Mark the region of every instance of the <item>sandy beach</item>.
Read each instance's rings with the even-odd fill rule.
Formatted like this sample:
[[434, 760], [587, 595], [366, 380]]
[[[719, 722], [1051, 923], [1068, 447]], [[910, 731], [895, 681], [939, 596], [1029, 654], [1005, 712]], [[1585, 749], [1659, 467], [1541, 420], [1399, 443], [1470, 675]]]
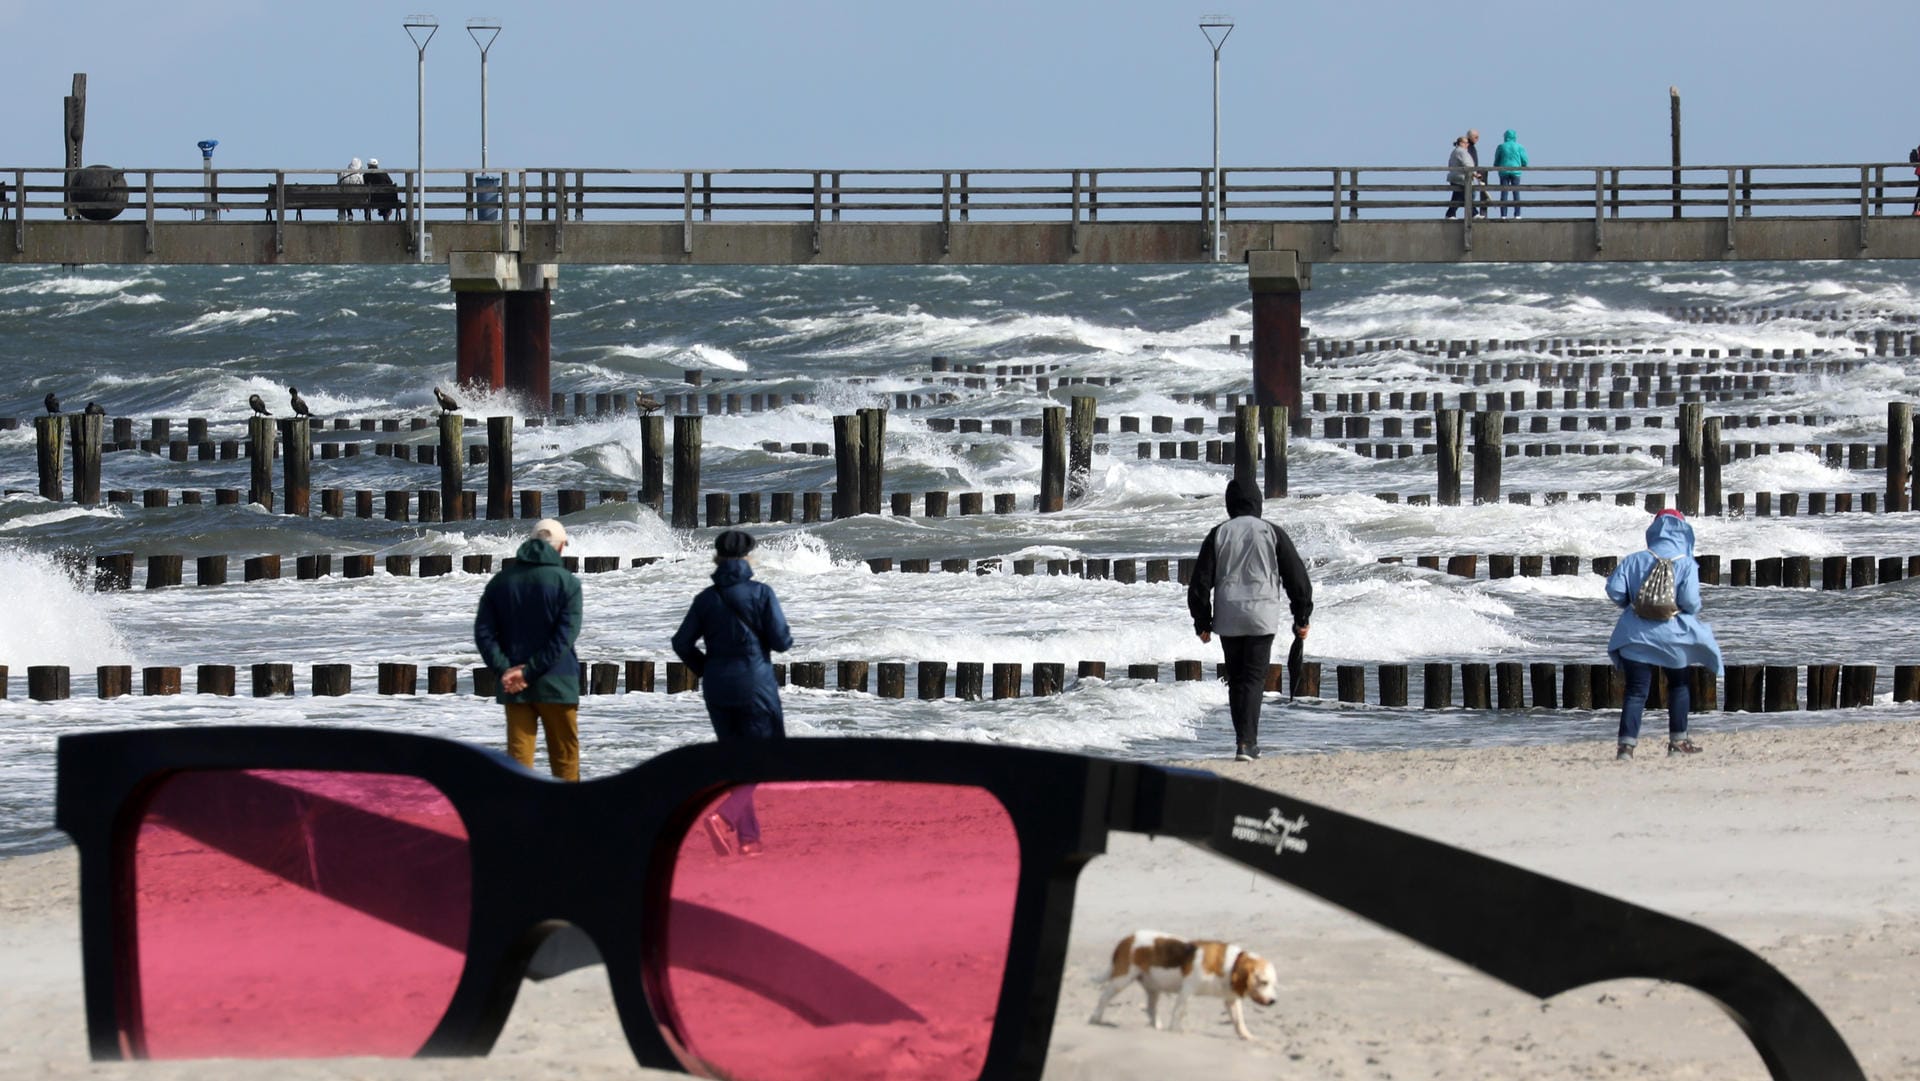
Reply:
[[[1708, 718], [1696, 727], [1707, 753], [1668, 761], [1650, 739], [1642, 760], [1615, 764], [1610, 741], [1544, 747], [1275, 757], [1251, 764], [1199, 763], [1221, 772], [1527, 866], [1704, 924], [1753, 948], [1801, 986], [1839, 1027], [1872, 1078], [1920, 1078], [1920, 727], [1902, 722], [1716, 735]], [[1070, 957], [1046, 1076], [1059, 1079], [1254, 1078], [1765, 1078], [1765, 1070], [1731, 1022], [1697, 993], [1639, 981], [1590, 986], [1543, 1003], [1181, 843], [1120, 836], [1082, 875]], [[620, 1033], [599, 968], [524, 987], [502, 1040], [487, 1060], [91, 1064], [86, 1055], [81, 1003], [73, 852], [65, 850], [0, 862], [0, 1078], [274, 1079], [613, 1078], [638, 1074]], [[1119, 936], [1141, 927], [1238, 941], [1277, 962], [1280, 1002], [1247, 1011], [1255, 1042], [1240, 1042], [1216, 1004], [1196, 1001], [1183, 1034], [1147, 1031], [1139, 991], [1123, 993], [1100, 1028], [1089, 1025], [1097, 971]]]

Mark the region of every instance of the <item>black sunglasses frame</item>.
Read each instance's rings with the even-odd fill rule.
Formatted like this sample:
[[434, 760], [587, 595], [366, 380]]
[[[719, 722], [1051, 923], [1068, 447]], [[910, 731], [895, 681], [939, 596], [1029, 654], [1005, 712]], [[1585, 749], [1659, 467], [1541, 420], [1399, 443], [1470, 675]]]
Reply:
[[149, 796], [164, 777], [185, 770], [317, 770], [399, 774], [429, 783], [450, 801], [469, 831], [473, 900], [463, 971], [446, 1012], [419, 1056], [485, 1055], [498, 1037], [537, 948], [568, 924], [590, 937], [606, 964], [618, 1016], [641, 1066], [697, 1072], [700, 1063], [676, 1044], [673, 1018], [660, 1010], [664, 919], [677, 848], [706, 802], [733, 785], [798, 781], [885, 781], [961, 785], [984, 789], [1003, 804], [1017, 832], [1021, 864], [1002, 986], [982, 1081], [1038, 1079], [1044, 1064], [1065, 963], [1077, 876], [1114, 830], [1179, 838], [1287, 883], [1542, 999], [1597, 981], [1644, 977], [1684, 984], [1709, 995], [1734, 1019], [1779, 1081], [1865, 1081], [1853, 1054], [1819, 1008], [1780, 972], [1741, 945], [1700, 926], [1458, 848], [1205, 772], [1004, 746], [876, 738], [800, 739], [693, 745], [667, 752], [622, 773], [575, 785], [555, 783], [494, 751], [437, 737], [369, 730], [240, 726], [104, 732], [62, 736], [59, 742], [56, 823], [79, 847], [83, 970], [90, 1049], [96, 1060], [140, 1056], [130, 873], [133, 839]]

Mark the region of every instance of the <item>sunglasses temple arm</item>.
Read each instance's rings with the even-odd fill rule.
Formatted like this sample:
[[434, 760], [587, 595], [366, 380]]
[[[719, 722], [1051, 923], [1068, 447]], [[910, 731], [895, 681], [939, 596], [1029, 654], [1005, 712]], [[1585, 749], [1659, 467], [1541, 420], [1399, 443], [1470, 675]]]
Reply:
[[1815, 1004], [1783, 974], [1743, 946], [1703, 927], [1506, 863], [1336, 811], [1202, 772], [1135, 766], [1136, 778], [1115, 776], [1112, 827], [1179, 837], [1367, 919], [1541, 999], [1598, 981], [1627, 978], [1659, 979], [1689, 986], [1712, 998], [1739, 1025], [1777, 1081], [1864, 1081], [1864, 1075], [1843, 1039]]

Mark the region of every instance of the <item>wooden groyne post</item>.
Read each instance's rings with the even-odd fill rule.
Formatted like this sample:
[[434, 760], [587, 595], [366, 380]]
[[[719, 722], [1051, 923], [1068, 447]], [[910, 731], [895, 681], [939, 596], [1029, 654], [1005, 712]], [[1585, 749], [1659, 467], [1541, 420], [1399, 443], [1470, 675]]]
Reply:
[[1722, 486], [1721, 431], [1722, 420], [1719, 416], [1705, 419], [1702, 425], [1701, 458], [1705, 505], [1705, 513], [1712, 516], [1722, 516], [1726, 510]]
[[885, 444], [886, 410], [882, 408], [863, 408], [857, 414], [861, 430], [859, 496], [858, 513], [879, 515], [882, 509], [885, 468]]
[[463, 507], [464, 464], [462, 455], [464, 424], [464, 417], [459, 414], [444, 414], [438, 418], [438, 454], [442, 493], [442, 508], [441, 517], [443, 521], [456, 521], [464, 518]]
[[1054, 406], [1043, 409], [1042, 426], [1042, 469], [1039, 511], [1046, 514], [1063, 510], [1065, 485], [1066, 459], [1065, 447], [1066, 425], [1065, 408]]
[[862, 452], [864, 433], [862, 418], [856, 414], [833, 416], [834, 448], [836, 472], [836, 484], [832, 502], [833, 517], [837, 519], [852, 517], [862, 512], [864, 486], [861, 475], [864, 456]]
[[310, 516], [310, 484], [311, 430], [309, 417], [294, 416], [283, 420], [283, 493], [285, 513], [300, 516]]
[[1442, 505], [1460, 505], [1462, 461], [1461, 432], [1461, 409], [1455, 408], [1436, 408], [1434, 429], [1437, 446], [1437, 501]]
[[1704, 436], [1704, 407], [1701, 402], [1682, 403], [1679, 408], [1678, 475], [1677, 501], [1680, 512], [1690, 517], [1699, 515], [1701, 509], [1701, 487], [1703, 471]]
[[1904, 402], [1893, 402], [1888, 405], [1885, 508], [1888, 512], [1911, 510], [1911, 504], [1908, 489], [1910, 478], [1913, 431], [1912, 404]]
[[488, 489], [487, 516], [489, 520], [512, 518], [513, 420], [512, 416], [495, 416], [487, 418]]
[[1067, 477], [1067, 498], [1077, 500], [1085, 496], [1091, 472], [1097, 411], [1097, 402], [1093, 397], [1076, 395], [1070, 399], [1068, 472]]
[[1260, 406], [1259, 413], [1262, 418], [1265, 456], [1265, 481], [1264, 496], [1269, 497], [1285, 497], [1288, 493], [1288, 452], [1290, 412], [1286, 405]]
[[663, 497], [663, 469], [665, 438], [665, 417], [657, 413], [641, 417], [642, 452], [641, 457], [642, 486], [640, 493], [641, 502], [652, 507], [657, 511], [661, 509]]
[[697, 416], [675, 416], [674, 421], [672, 524], [675, 528], [697, 528], [700, 509], [700, 492], [701, 418]]
[[73, 496], [76, 503], [91, 506], [100, 502], [101, 494], [100, 483], [101, 447], [104, 430], [104, 417], [97, 415], [77, 414], [72, 416], [73, 458]]
[[65, 497], [62, 463], [65, 437], [64, 417], [57, 415], [35, 417], [36, 446], [40, 497], [55, 501], [63, 501]]
[[1474, 450], [1474, 504], [1498, 504], [1501, 496], [1501, 473], [1504, 450], [1503, 440], [1504, 412], [1499, 410], [1488, 410], [1475, 413]]
[[275, 425], [272, 417], [255, 416], [248, 419], [248, 452], [250, 460], [250, 484], [248, 501], [271, 510], [273, 505], [272, 475], [275, 435]]
[[1259, 439], [1260, 407], [1252, 405], [1240, 405], [1235, 407], [1234, 476], [1242, 491], [1256, 491], [1257, 481], [1256, 476]]

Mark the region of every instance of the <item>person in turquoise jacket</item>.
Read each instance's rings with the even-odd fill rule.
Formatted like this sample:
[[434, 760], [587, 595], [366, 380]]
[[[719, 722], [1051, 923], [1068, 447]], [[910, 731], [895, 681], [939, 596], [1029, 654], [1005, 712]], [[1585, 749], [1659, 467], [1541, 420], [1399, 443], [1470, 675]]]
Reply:
[[[1647, 549], [1624, 557], [1605, 583], [1607, 596], [1621, 611], [1607, 648], [1611, 659], [1626, 675], [1626, 688], [1618, 735], [1617, 758], [1632, 758], [1655, 666], [1666, 670], [1669, 723], [1668, 755], [1695, 754], [1701, 749], [1689, 739], [1687, 730], [1690, 701], [1689, 666], [1700, 665], [1717, 676], [1722, 670], [1721, 652], [1710, 625], [1700, 619], [1701, 597], [1692, 529], [1678, 510], [1660, 510], [1645, 532]], [[1680, 611], [1666, 621], [1646, 618], [1634, 611], [1633, 600], [1660, 558], [1671, 559], [1675, 603]]]
[[1506, 219], [1509, 200], [1513, 205], [1513, 217], [1521, 217], [1521, 201], [1519, 187], [1522, 175], [1518, 170], [1528, 167], [1530, 163], [1526, 150], [1517, 140], [1517, 133], [1509, 128], [1504, 134], [1503, 142], [1496, 149], [1494, 165], [1499, 171], [1498, 175], [1500, 190], [1500, 216]]

